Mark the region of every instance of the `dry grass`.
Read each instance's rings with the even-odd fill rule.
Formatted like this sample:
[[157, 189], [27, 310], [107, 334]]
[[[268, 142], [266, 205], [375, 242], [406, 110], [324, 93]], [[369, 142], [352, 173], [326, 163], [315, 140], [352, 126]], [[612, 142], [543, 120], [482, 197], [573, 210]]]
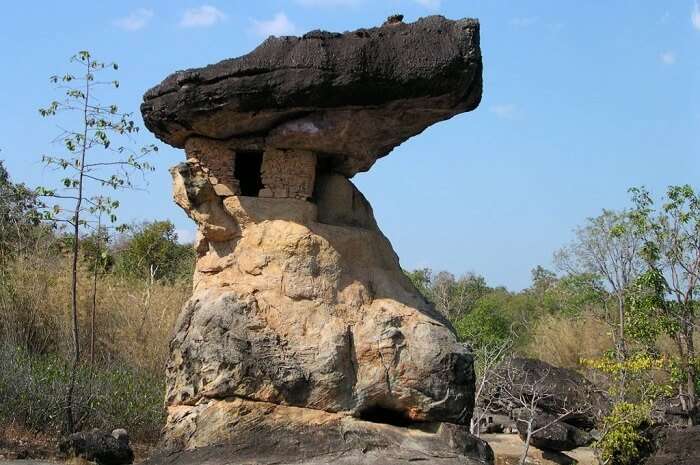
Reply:
[[532, 337], [526, 351], [529, 355], [559, 367], [575, 369], [581, 368], [580, 360], [585, 359], [592, 359], [601, 357], [603, 353], [613, 347], [613, 342], [609, 327], [602, 322], [590, 316], [585, 315], [575, 319], [564, 316], [549, 316], [539, 320], [532, 332]]
[[[90, 318], [92, 306], [91, 290], [92, 276], [86, 268], [79, 273], [79, 314], [83, 363], [79, 376], [77, 399], [82, 403], [83, 427], [126, 427], [135, 439], [152, 440], [158, 435], [163, 419], [164, 369], [171, 330], [182, 306], [191, 293], [190, 283], [173, 283], [146, 282], [109, 275], [100, 277], [97, 296], [95, 364], [90, 366]], [[61, 404], [65, 389], [71, 351], [69, 262], [65, 256], [47, 252], [18, 258], [0, 272], [0, 398], [0, 420], [6, 423], [21, 425], [33, 431], [58, 431], [61, 426]]]
[[[162, 372], [166, 358], [170, 333], [181, 307], [192, 292], [189, 283], [166, 284], [157, 282], [153, 283], [108, 275], [100, 278], [98, 286], [96, 320], [96, 358], [107, 362], [117, 360], [139, 369]], [[37, 353], [70, 354], [70, 298], [69, 263], [62, 257], [24, 257], [11, 264], [5, 274], [6, 280], [0, 293], [0, 329], [4, 341]], [[91, 277], [88, 270], [81, 270], [79, 278], [79, 315], [83, 353], [89, 358], [91, 299]]]

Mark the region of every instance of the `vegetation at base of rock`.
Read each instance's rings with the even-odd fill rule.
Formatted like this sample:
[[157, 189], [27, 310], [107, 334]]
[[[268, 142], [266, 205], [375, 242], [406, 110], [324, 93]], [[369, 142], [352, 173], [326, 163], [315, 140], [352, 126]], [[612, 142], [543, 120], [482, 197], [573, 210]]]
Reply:
[[596, 444], [605, 463], [611, 465], [632, 465], [639, 464], [644, 457], [648, 456], [652, 449], [652, 442], [645, 432], [652, 423], [650, 415], [651, 410], [649, 405], [644, 403], [638, 404], [626, 402], [622, 402], [615, 405], [610, 415], [606, 416], [603, 422], [603, 438]]
[[[697, 396], [700, 391], [700, 361], [695, 348], [700, 341], [697, 329], [700, 291], [700, 197], [691, 186], [670, 186], [661, 203], [656, 204], [644, 188], [630, 189], [632, 208], [618, 212], [606, 210], [577, 229], [574, 242], [555, 254], [555, 261], [562, 276], [539, 267], [533, 270], [532, 286], [517, 293], [473, 283], [485, 283], [484, 279], [471, 273], [459, 279], [448, 273], [433, 273], [429, 268], [408, 273], [417, 288], [444, 314], [450, 317], [463, 340], [474, 348], [478, 374], [485, 372], [478, 367], [493, 365], [492, 355], [499, 344], [511, 344], [514, 352], [539, 358], [557, 366], [573, 368], [585, 373], [610, 395], [614, 402], [612, 411], [602, 418], [602, 437], [596, 444], [600, 452], [612, 465], [637, 463], [654, 449], [649, 437], [652, 425], [698, 422], [699, 417]], [[669, 403], [678, 402], [678, 408], [668, 410]]]
[[[160, 269], [176, 270], [189, 264], [188, 272], [149, 279], [125, 266], [117, 274], [116, 265], [122, 262], [122, 251], [131, 249], [131, 240], [142, 230], [172, 231], [172, 224], [167, 221], [139, 225], [130, 232], [105, 239], [103, 254], [110, 258], [102, 263], [96, 302], [100, 310], [96, 316], [96, 357], [93, 365], [86, 361], [79, 366], [76, 387], [76, 417], [80, 427], [112, 428], [126, 426], [136, 440], [155, 440], [163, 424], [164, 369], [170, 332], [182, 305], [191, 291], [191, 246], [177, 244], [175, 234], [150, 235], [148, 241], [141, 238], [140, 247], [154, 242], [164, 249], [177, 252], [154, 256], [152, 263]], [[17, 195], [0, 197], [0, 213], [3, 221], [0, 272], [0, 422], [38, 431], [57, 433], [62, 429], [61, 408], [69, 374], [71, 351], [70, 278], [69, 253], [72, 241], [58, 229], [49, 228], [36, 221], [33, 206], [36, 199], [26, 187], [14, 184], [6, 174], [0, 177], [0, 188], [5, 192], [23, 192], [19, 204]], [[78, 289], [90, 289], [92, 282], [93, 249], [84, 246], [78, 270]], [[79, 293], [78, 320], [81, 328], [89, 328], [92, 304], [89, 293]], [[81, 331], [81, 345], [87, 348], [91, 336], [90, 331]], [[91, 235], [86, 235], [83, 244], [90, 244]], [[24, 204], [22, 199], [35, 199]]]
[[[74, 412], [78, 421], [76, 428], [86, 430], [94, 428], [109, 429], [117, 425], [128, 425], [133, 435], [141, 440], [153, 441], [158, 437], [164, 418], [162, 406], [163, 379], [162, 374], [132, 367], [123, 362], [102, 363], [95, 367], [81, 366], [76, 379], [75, 405], [79, 408]], [[4, 424], [21, 424], [24, 428], [37, 432], [59, 433], [61, 429], [63, 396], [70, 379], [70, 363], [58, 354], [37, 354], [18, 347], [3, 347], [0, 353], [0, 421]]]

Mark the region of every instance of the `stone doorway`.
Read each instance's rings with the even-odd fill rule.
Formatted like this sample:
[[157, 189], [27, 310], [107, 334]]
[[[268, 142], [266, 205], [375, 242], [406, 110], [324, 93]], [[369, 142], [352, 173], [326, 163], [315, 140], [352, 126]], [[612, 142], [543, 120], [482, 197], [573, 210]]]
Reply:
[[239, 182], [240, 190], [240, 195], [244, 196], [257, 197], [260, 191], [263, 187], [262, 178], [262, 173], [263, 151], [238, 151], [235, 156], [234, 175]]

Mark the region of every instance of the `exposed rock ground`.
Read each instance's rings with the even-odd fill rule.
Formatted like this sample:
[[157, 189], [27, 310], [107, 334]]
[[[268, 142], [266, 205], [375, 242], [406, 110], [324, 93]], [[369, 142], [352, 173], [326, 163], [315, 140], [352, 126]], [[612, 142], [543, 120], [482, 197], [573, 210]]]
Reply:
[[142, 109], [147, 126], [166, 142], [185, 149], [188, 160], [172, 169], [175, 200], [198, 225], [197, 260], [193, 295], [180, 315], [171, 344], [166, 403], [169, 413], [163, 444], [167, 450], [187, 451], [162, 455], [151, 463], [372, 463], [399, 464], [417, 460], [449, 464], [492, 463], [489, 447], [466, 432], [474, 403], [473, 357], [457, 340], [452, 326], [426, 302], [403, 273], [391, 245], [378, 228], [370, 205], [347, 177], [369, 167], [398, 144], [436, 122], [475, 108], [481, 97], [481, 62], [477, 21], [430, 17], [408, 25], [394, 19], [382, 27], [339, 34], [315, 31], [300, 38], [270, 38], [250, 55], [196, 70], [178, 72], [147, 93]]
[[[528, 453], [527, 465], [599, 465], [599, 462], [593, 449], [589, 447], [581, 447], [564, 453], [555, 451], [543, 451], [530, 446]], [[485, 434], [480, 437], [487, 441], [492, 448], [495, 456], [495, 465], [518, 465], [524, 446], [524, 442], [516, 434]]]

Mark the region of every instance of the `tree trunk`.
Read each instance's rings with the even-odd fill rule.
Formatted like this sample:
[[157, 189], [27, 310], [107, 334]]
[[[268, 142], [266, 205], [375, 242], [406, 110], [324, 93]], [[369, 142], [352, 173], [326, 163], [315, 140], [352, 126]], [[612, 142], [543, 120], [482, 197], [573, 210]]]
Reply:
[[[618, 339], [616, 349], [618, 362], [622, 363], [626, 360], [627, 354], [627, 350], [625, 338], [625, 303], [624, 296], [618, 294], [617, 298], [618, 302], [618, 316], [619, 320]], [[626, 393], [626, 372], [624, 365], [619, 374], [618, 389], [619, 389], [618, 398], [619, 401], [624, 401]]]
[[697, 401], [695, 387], [697, 376], [697, 372], [695, 364], [695, 351], [693, 337], [693, 329], [692, 325], [688, 323], [692, 317], [692, 312], [685, 320], [682, 330], [685, 348], [685, 360], [681, 360], [686, 377], [687, 411], [689, 418], [689, 426], [693, 425], [695, 421], [695, 416], [697, 408]]
[[66, 393], [65, 406], [65, 412], [66, 432], [69, 434], [74, 432], [75, 426], [74, 422], [73, 399], [78, 367], [79, 367], [80, 357], [79, 325], [78, 318], [77, 274], [79, 249], [79, 213], [81, 201], [80, 197], [76, 204], [76, 213], [74, 217], [73, 245], [72, 256], [71, 279], [71, 308], [72, 326], [73, 348], [73, 360], [68, 388]]
[[527, 433], [525, 441], [524, 447], [519, 463], [519, 465], [526, 465], [528, 452], [532, 434], [532, 421], [531, 419], [528, 423]]
[[[90, 81], [86, 79], [83, 113], [83, 140], [81, 150], [81, 159], [74, 216], [73, 217], [73, 238], [71, 280], [71, 307], [73, 346], [73, 360], [70, 378], [65, 401], [65, 413], [66, 429], [68, 434], [73, 433], [75, 429], [74, 411], [73, 407], [74, 401], [74, 393], [78, 369], [80, 362], [80, 346], [78, 312], [78, 263], [80, 248], [80, 217], [83, 195], [85, 164], [87, 149], [88, 123], [88, 113], [90, 94]], [[90, 73], [91, 67], [91, 61], [87, 59], [87, 72]]]

